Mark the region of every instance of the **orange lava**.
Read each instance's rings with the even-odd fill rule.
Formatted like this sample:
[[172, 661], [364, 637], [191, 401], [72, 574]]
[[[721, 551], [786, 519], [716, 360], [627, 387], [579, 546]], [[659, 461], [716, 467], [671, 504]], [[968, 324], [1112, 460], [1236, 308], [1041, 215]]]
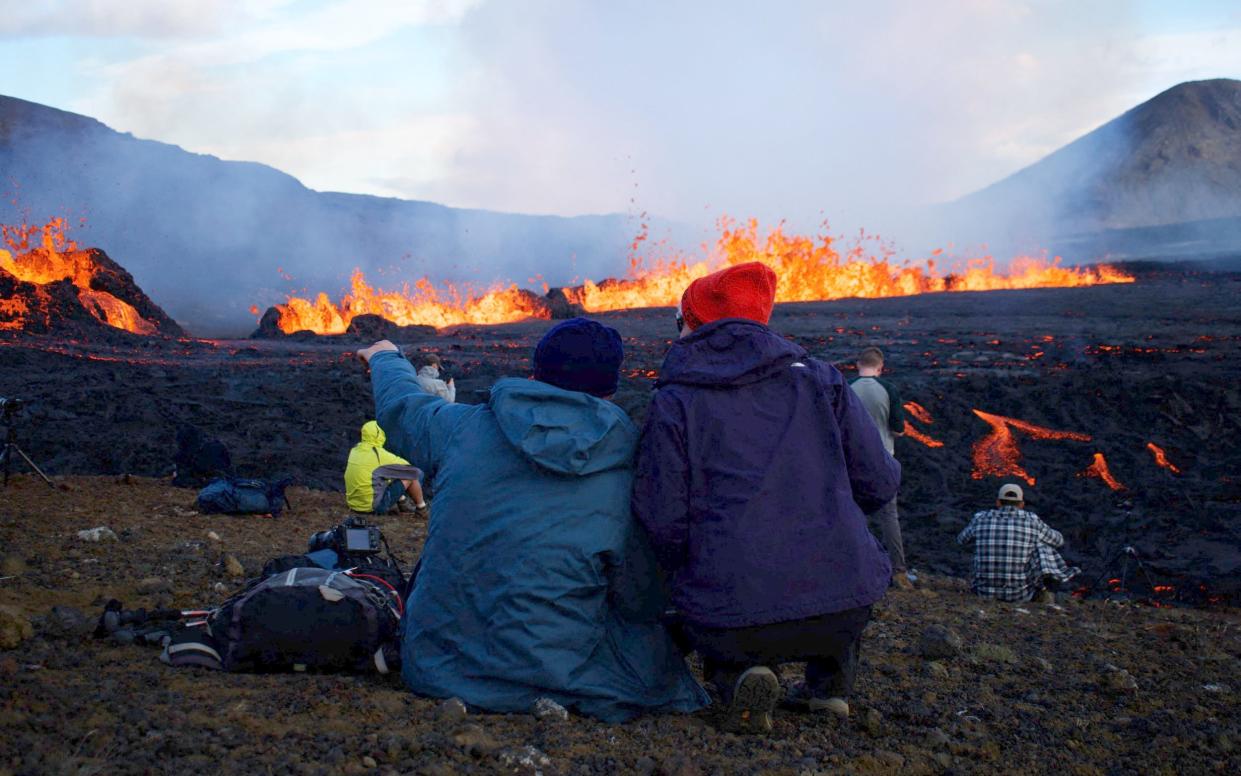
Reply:
[[934, 424], [933, 418], [927, 410], [919, 404], [910, 400], [902, 405], [905, 411], [924, 424]]
[[1170, 471], [1174, 474], [1181, 474], [1181, 469], [1169, 461], [1164, 450], [1160, 447], [1152, 442], [1148, 442], [1146, 447], [1153, 455], [1157, 465]]
[[1036, 479], [1020, 466], [1021, 456], [1013, 431], [1019, 431], [1036, 439], [1090, 441], [1092, 437], [1084, 433], [1053, 430], [1017, 419], [1000, 416], [974, 409], [974, 413], [992, 427], [991, 433], [974, 443], [972, 479], [982, 479], [987, 476], [1004, 477], [1012, 476], [1023, 479], [1031, 486], [1035, 485]]
[[[907, 421], [905, 427], [905, 435], [931, 448], [943, 448], [944, 443], [920, 431]], [[910, 401], [903, 404], [904, 410], [920, 422], [927, 424], [934, 424], [933, 419], [929, 412], [918, 403]]]
[[[579, 287], [564, 290], [567, 298], [590, 312], [675, 305], [689, 282], [722, 267], [755, 260], [767, 262], [779, 275], [777, 302], [828, 300], [853, 297], [889, 297], [935, 292], [1074, 286], [1133, 282], [1133, 277], [1107, 265], [1080, 269], [1061, 267], [1058, 259], [1014, 258], [1006, 272], [997, 272], [992, 256], [968, 259], [949, 271], [941, 271], [936, 263], [942, 250], [921, 262], [896, 261], [891, 251], [873, 238], [862, 235], [855, 246], [840, 254], [834, 237], [786, 235], [781, 225], [761, 236], [755, 219], [738, 226], [724, 218], [717, 244], [703, 257], [646, 260], [634, 253], [626, 278], [596, 283], [588, 279]], [[355, 269], [350, 292], [334, 303], [325, 293], [312, 300], [293, 296], [279, 308], [279, 328], [288, 333], [305, 329], [325, 334], [343, 332], [355, 315], [374, 312], [402, 325], [427, 324], [439, 327], [460, 323], [501, 323], [531, 317], [548, 317], [545, 307], [531, 304], [530, 293], [510, 284], [481, 291], [449, 285], [437, 289], [426, 277], [397, 291], [374, 288]], [[635, 252], [645, 239], [644, 232], [631, 246]]]
[[[9, 250], [0, 249], [0, 268], [22, 281], [41, 286], [61, 280], [69, 280], [79, 289], [78, 297], [92, 315], [105, 324], [134, 333], [146, 335], [157, 333], [155, 325], [143, 318], [133, 306], [105, 291], [95, 290], [90, 286], [97, 266], [88, 251], [79, 250], [77, 244], [67, 238], [67, 221], [63, 218], [54, 218], [44, 225], [0, 225], [0, 231]], [[0, 299], [1, 329], [21, 329], [29, 307], [22, 299]]]
[[1093, 461], [1089, 467], [1078, 474], [1079, 477], [1096, 477], [1102, 480], [1112, 491], [1118, 491], [1126, 489], [1124, 485], [1117, 480], [1111, 473], [1106, 460], [1102, 453], [1096, 452], [1093, 457]]

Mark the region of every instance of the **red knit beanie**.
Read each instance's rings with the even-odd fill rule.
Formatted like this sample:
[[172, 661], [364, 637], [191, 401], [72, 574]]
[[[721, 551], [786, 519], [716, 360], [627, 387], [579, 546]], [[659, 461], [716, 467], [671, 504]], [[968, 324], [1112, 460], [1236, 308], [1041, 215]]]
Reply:
[[692, 330], [722, 318], [743, 318], [765, 324], [769, 322], [774, 303], [777, 277], [773, 270], [761, 262], [750, 262], [731, 266], [693, 281], [684, 292], [681, 302], [681, 314]]

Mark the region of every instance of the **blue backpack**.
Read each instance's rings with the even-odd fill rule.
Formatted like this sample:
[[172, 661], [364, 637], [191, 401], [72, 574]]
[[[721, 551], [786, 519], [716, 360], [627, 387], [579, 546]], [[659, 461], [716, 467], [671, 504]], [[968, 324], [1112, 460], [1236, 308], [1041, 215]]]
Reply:
[[277, 518], [286, 505], [291, 507], [284, 490], [293, 482], [291, 477], [269, 482], [264, 480], [221, 477], [210, 481], [197, 495], [197, 509], [204, 514], [269, 514]]

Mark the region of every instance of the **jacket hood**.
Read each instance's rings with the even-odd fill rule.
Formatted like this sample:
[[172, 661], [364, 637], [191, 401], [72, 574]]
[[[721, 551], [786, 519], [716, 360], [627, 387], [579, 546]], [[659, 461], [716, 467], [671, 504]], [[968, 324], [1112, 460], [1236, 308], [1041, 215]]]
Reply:
[[623, 410], [614, 404], [581, 392], [568, 391], [540, 381], [505, 377], [493, 385], [489, 403], [502, 432], [509, 442], [530, 460], [551, 471], [582, 476], [631, 465], [638, 438], [638, 430]]
[[439, 367], [429, 364], [428, 365], [424, 365], [418, 368], [416, 374], [420, 376], [426, 376], [439, 379], [440, 373]]
[[376, 421], [368, 421], [361, 427], [361, 442], [367, 444], [378, 447], [383, 447], [386, 441], [386, 434], [380, 427]]
[[785, 368], [791, 363], [809, 357], [806, 350], [771, 331], [767, 326], [750, 320], [733, 318], [716, 321], [697, 329], [690, 335], [674, 342], [662, 365], [657, 386], [676, 384], [721, 387], [758, 382]]

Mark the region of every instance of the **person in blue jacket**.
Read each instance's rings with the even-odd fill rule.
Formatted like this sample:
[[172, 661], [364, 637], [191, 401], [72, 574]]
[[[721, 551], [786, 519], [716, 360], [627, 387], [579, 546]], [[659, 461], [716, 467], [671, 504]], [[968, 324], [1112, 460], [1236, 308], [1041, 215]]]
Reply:
[[623, 410], [606, 399], [616, 392], [623, 351], [619, 333], [594, 321], [575, 318], [552, 327], [534, 350], [534, 379], [505, 378], [495, 382], [486, 405], [453, 404], [422, 390], [411, 364], [386, 340], [358, 353], [369, 362], [377, 420], [388, 433], [387, 447], [424, 470], [436, 493], [435, 507], [403, 622], [402, 677], [409, 688], [425, 697], [458, 697], [471, 706], [495, 712], [526, 712], [542, 697], [611, 723], [645, 712], [689, 712], [705, 706], [709, 698], [688, 671], [683, 656], [659, 619], [666, 606], [649, 543], [630, 512], [633, 463], [639, 431]]
[[900, 466], [885, 450], [874, 422], [838, 370], [767, 328], [777, 287], [775, 272], [759, 262], [735, 265], [693, 282], [683, 294], [677, 322], [681, 337], [672, 345], [662, 366], [640, 444], [633, 498], [635, 516], [646, 528], [670, 586], [672, 601], [682, 618], [685, 637], [704, 660], [704, 671], [727, 705], [723, 723], [729, 729], [754, 732], [770, 731], [781, 688], [771, 667], [786, 662], [807, 662], [805, 683], [790, 692], [790, 699], [809, 709], [848, 716], [847, 697], [855, 678], [862, 632], [891, 578], [888, 555], [868, 529], [865, 517], [897, 494]]

